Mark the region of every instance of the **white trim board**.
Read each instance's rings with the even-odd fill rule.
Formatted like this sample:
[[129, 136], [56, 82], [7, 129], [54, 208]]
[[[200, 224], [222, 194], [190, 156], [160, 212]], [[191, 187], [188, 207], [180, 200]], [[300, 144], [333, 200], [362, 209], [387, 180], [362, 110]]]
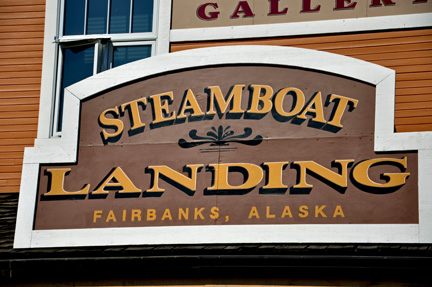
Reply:
[[236, 26], [186, 29], [173, 29], [170, 33], [170, 42], [206, 41], [215, 40], [229, 40], [291, 36], [314, 35], [353, 32], [360, 32], [386, 30], [432, 27], [432, 13], [424, 13], [420, 14], [374, 17], [350, 19], [344, 19], [287, 23]]
[[[303, 242], [342, 243], [432, 243], [432, 223], [429, 219], [432, 214], [432, 193], [430, 189], [432, 168], [432, 132], [412, 133], [397, 133], [393, 132], [394, 110], [395, 71], [387, 68], [356, 59], [329, 53], [306, 49], [270, 46], [231, 46], [191, 50], [158, 56], [131, 63], [96, 75], [67, 88], [65, 94], [64, 131], [60, 139], [38, 139], [34, 148], [26, 148], [23, 169], [14, 248], [42, 247], [152, 244], [237, 243], [292, 243]], [[69, 163], [77, 161], [78, 130], [80, 107], [80, 101], [111, 88], [146, 77], [170, 71], [215, 65], [249, 63], [303, 68], [330, 73], [360, 80], [376, 86], [375, 151], [394, 151], [419, 150], [419, 224], [392, 224], [302, 225], [256, 225], [234, 226], [194, 226], [86, 229], [64, 230], [32, 230], [35, 211], [35, 205], [39, 167], [41, 163]], [[136, 236], [131, 236], [132, 229]]]

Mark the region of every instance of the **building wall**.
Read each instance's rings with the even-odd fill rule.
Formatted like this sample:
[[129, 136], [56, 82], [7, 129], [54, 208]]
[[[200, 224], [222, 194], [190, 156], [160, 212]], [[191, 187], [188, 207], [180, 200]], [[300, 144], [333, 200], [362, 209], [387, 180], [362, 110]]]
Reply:
[[43, 36], [44, 32], [45, 0], [1, 0], [0, 5], [0, 193], [19, 192], [24, 147], [33, 145], [33, 141], [36, 137], [42, 65]]
[[[430, 274], [432, 246], [428, 245], [353, 245], [323, 244], [219, 246], [145, 246], [141, 248], [134, 246], [74, 249], [17, 250], [12, 248], [18, 194], [0, 194], [0, 286], [39, 286], [38, 280], [48, 286], [97, 285], [101, 286], [124, 285], [201, 285], [205, 286], [272, 285], [285, 286], [300, 285], [333, 285], [337, 286], [359, 284], [366, 286], [429, 286], [429, 277], [420, 275]], [[39, 107], [45, 9], [45, 0], [0, 0], [0, 193], [19, 193], [24, 146], [32, 146], [37, 133]], [[171, 45], [171, 52], [201, 47], [243, 44], [258, 44], [300, 47], [326, 51], [354, 57], [395, 69], [397, 73], [396, 102], [396, 130], [401, 131], [432, 131], [432, 29], [417, 29], [385, 32], [328, 35], [308, 37], [284, 37], [267, 39], [232, 41], [216, 41], [201, 43], [176, 43]], [[282, 256], [292, 256], [291, 261], [281, 263]], [[196, 255], [202, 254], [209, 255], [206, 261]], [[251, 260], [251, 255], [263, 255], [259, 259]], [[245, 258], [240, 262], [235, 260], [236, 256]], [[351, 274], [344, 265], [352, 266]], [[275, 256], [264, 262], [268, 254]], [[305, 260], [307, 254], [314, 259]], [[367, 271], [361, 273], [357, 272], [360, 268]], [[370, 260], [365, 260], [365, 256], [371, 256]], [[377, 271], [375, 275], [367, 270]], [[228, 279], [214, 279], [224, 276]], [[344, 273], [341, 280], [340, 269]]]
[[[45, 9], [45, 0], [2, 0], [0, 4], [0, 193], [18, 192], [20, 181], [24, 146], [33, 146], [33, 141], [36, 136], [39, 105]], [[430, 90], [432, 86], [432, 29], [413, 29], [396, 31], [361, 33], [337, 34], [332, 35], [251, 39], [231, 41], [218, 41], [179, 43], [171, 43], [171, 52], [195, 48], [226, 45], [249, 44], [291, 46], [320, 50], [344, 55], [368, 61], [396, 70], [397, 74], [395, 124], [396, 132], [432, 131], [432, 94]]]
[[171, 44], [171, 52], [205, 47], [235, 45], [274, 45], [295, 47], [319, 50], [343, 55], [367, 61], [396, 70], [396, 94], [395, 127], [397, 132], [432, 131], [432, 29], [416, 29], [410, 30], [329, 35], [306, 37], [288, 37], [227, 41], [176, 43]]

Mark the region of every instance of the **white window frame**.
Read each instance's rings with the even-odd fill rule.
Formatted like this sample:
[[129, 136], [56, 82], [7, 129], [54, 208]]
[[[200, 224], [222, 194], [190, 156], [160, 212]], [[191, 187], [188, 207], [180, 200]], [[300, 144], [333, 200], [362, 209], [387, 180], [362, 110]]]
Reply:
[[[154, 55], [156, 51], [155, 44], [155, 42], [153, 41], [135, 41], [131, 42], [112, 42], [112, 47], [123, 47], [142, 46], [151, 46], [151, 55]], [[112, 68], [114, 56], [113, 53], [114, 52], [113, 49], [110, 49], [109, 53], [110, 53], [109, 57], [110, 61], [109, 66], [110, 64], [110, 69]]]
[[[52, 114], [53, 114], [52, 129], [52, 135], [56, 137], [57, 136], [61, 136], [61, 132], [58, 132], [58, 128], [60, 104], [61, 85], [62, 81], [62, 75], [64, 59], [64, 49], [69, 47], [63, 47], [60, 45], [58, 45], [58, 58], [57, 62], [56, 85], [54, 98], [54, 102]], [[93, 74], [94, 76], [98, 71], [98, 62], [100, 47], [101, 45], [99, 41], [95, 41], [94, 43], [89, 43], [89, 46], [93, 44], [95, 48], [94, 51]]]
[[[106, 34], [79, 35], [63, 36], [64, 0], [46, 0], [44, 48], [41, 89], [39, 119], [38, 132], [35, 146], [48, 144], [46, 139], [54, 140], [60, 137], [61, 133], [57, 132], [58, 115], [57, 114], [59, 102], [56, 95], [58, 94], [63, 61], [62, 49], [61, 46], [69, 42], [85, 40], [109, 39], [115, 45], [127, 45], [131, 46], [133, 41], [152, 45], [152, 56], [164, 54], [169, 52], [169, 33], [171, 17], [171, 0], [154, 0], [153, 23], [153, 31], [144, 33]], [[100, 49], [96, 46], [95, 53], [95, 59], [99, 59], [98, 53]], [[98, 64], [95, 60], [95, 72]]]

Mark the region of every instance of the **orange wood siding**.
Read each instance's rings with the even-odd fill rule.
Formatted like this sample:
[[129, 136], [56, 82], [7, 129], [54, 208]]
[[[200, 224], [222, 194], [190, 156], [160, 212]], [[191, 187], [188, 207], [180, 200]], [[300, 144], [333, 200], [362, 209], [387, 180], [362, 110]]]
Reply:
[[174, 52], [189, 49], [215, 46], [238, 45], [272, 45], [298, 47], [319, 50], [349, 56], [381, 65], [396, 70], [396, 99], [395, 122], [396, 131], [400, 132], [423, 131], [432, 131], [432, 29], [418, 29], [416, 30], [406, 30], [383, 32], [330, 35], [307, 37], [291, 37], [229, 41], [175, 43], [171, 45], [171, 51]]
[[0, 0], [0, 7], [0, 193], [19, 192], [24, 147], [33, 146], [34, 138], [36, 138], [39, 104], [41, 77], [45, 7], [45, 0]]

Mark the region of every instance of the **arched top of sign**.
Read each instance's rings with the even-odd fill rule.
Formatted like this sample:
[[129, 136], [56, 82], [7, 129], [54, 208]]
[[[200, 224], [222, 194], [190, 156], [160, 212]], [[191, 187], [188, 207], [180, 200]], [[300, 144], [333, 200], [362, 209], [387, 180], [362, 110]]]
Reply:
[[72, 86], [67, 89], [78, 98], [82, 100], [90, 96], [120, 85], [150, 76], [184, 69], [206, 67], [216, 65], [241, 64], [251, 64], [274, 65], [308, 69], [325, 72], [347, 77], [368, 83], [373, 85], [377, 85], [387, 78], [394, 76], [395, 72], [390, 69], [374, 64], [353, 58], [330, 53], [307, 49], [299, 48], [272, 46], [230, 46], [196, 49], [167, 54], [138, 61], [98, 74]]

